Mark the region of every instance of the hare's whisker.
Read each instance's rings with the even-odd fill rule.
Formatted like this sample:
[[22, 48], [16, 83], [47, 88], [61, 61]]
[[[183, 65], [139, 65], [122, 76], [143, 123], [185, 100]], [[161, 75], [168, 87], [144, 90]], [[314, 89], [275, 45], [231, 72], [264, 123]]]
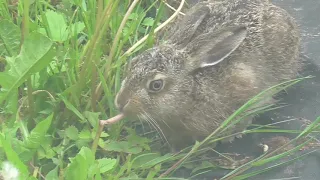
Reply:
[[159, 134], [162, 141], [163, 141], [163, 136], [162, 138], [161, 134], [158, 129], [154, 124], [153, 121], [152, 121], [144, 114], [141, 115], [141, 116], [143, 120], [144, 120], [150, 125], [154, 128], [152, 129], [155, 129], [158, 134]]
[[147, 117], [151, 120], [158, 129], [161, 137], [161, 135], [162, 135], [165, 141], [169, 144], [169, 143], [165, 135], [159, 125], [156, 121], [157, 120], [155, 120], [146, 112], [144, 112]]

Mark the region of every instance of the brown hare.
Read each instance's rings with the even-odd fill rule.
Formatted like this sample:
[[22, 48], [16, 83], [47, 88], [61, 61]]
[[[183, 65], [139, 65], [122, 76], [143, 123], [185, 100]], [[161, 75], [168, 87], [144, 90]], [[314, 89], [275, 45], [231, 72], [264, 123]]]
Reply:
[[[171, 145], [177, 148], [181, 148], [186, 140], [194, 140], [205, 137], [211, 133], [231, 114], [255, 95], [264, 89], [295, 77], [301, 65], [299, 58], [300, 38], [298, 28], [293, 18], [284, 10], [274, 5], [268, 0], [211, 0], [197, 4], [187, 11], [185, 16], [180, 19], [163, 43], [143, 52], [130, 61], [126, 76], [122, 82], [122, 86], [115, 99], [115, 103], [119, 110], [126, 115], [146, 120], [161, 129]], [[228, 134], [243, 131], [251, 122], [251, 117], [229, 130]]]

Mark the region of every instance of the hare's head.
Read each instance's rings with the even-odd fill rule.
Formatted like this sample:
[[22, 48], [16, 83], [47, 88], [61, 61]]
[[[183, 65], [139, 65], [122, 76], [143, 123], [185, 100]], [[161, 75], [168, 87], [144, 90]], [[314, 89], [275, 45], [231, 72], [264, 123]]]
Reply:
[[199, 70], [206, 68], [212, 68], [228, 57], [232, 52], [238, 48], [245, 38], [247, 33], [245, 27], [231, 27], [220, 29], [216, 31], [206, 33], [198, 36], [192, 39], [183, 46], [179, 43], [170, 41], [159, 46], [146, 51], [131, 60], [128, 66], [127, 74], [122, 83], [121, 88], [116, 97], [115, 103], [119, 110], [126, 115], [137, 116], [144, 118], [149, 118], [165, 120], [169, 117], [174, 117], [183, 115], [187, 109], [191, 107], [193, 99], [198, 95], [194, 92], [199, 85], [194, 76]]

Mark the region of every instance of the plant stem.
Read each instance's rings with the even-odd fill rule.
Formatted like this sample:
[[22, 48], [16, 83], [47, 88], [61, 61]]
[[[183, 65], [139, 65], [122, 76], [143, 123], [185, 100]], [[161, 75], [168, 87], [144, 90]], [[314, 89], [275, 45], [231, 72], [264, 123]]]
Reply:
[[[185, 0], [181, 0], [181, 2], [176, 12], [169, 18], [163, 23], [155, 29], [154, 33], [157, 33], [159, 31], [168, 24], [177, 16], [178, 16], [179, 12], [181, 12], [182, 9], [185, 2]], [[125, 56], [129, 55], [132, 51], [133, 51], [146, 40], [147, 40], [147, 39], [149, 35], [146, 35], [126, 51], [122, 56], [122, 57]]]
[[[88, 44], [85, 48], [80, 60], [80, 63], [84, 62], [83, 63], [82, 68], [80, 72], [79, 79], [76, 90], [77, 90], [77, 95], [78, 97], [82, 89], [85, 85], [87, 72], [90, 67], [94, 52], [96, 50], [97, 46], [98, 43], [99, 45], [99, 38], [101, 35], [100, 31], [104, 30], [103, 29], [103, 26], [108, 23], [110, 18], [111, 12], [113, 8], [114, 2], [112, 1], [110, 1], [108, 5], [104, 10], [103, 15], [102, 17], [97, 19], [95, 32], [92, 38], [88, 43]], [[116, 2], [115, 5], [117, 4]]]
[[31, 118], [33, 117], [34, 113], [34, 104], [33, 91], [31, 79], [31, 78], [30, 76], [27, 80], [27, 91], [28, 97], [29, 111]]
[[[120, 36], [121, 38], [123, 28], [124, 28], [127, 21], [129, 17], [136, 5], [139, 1], [140, 0], [134, 0], [127, 11], [119, 27], [115, 37], [113, 41], [113, 43], [110, 51], [109, 56], [107, 63], [106, 68], [104, 75], [104, 76], [107, 81], [107, 76], [109, 72], [110, 68], [110, 66], [112, 63], [113, 57], [117, 49], [117, 46], [119, 42]], [[102, 91], [100, 90], [102, 90], [101, 81], [98, 86], [96, 88], [94, 92], [95, 92], [95, 95], [93, 97], [95, 101], [101, 95]]]
[[98, 129], [94, 140], [92, 145], [92, 149], [91, 147], [93, 154], [95, 154], [97, 149], [99, 140], [104, 127], [104, 125], [100, 123], [99, 124]]
[[112, 124], [124, 118], [124, 115], [123, 114], [119, 114], [107, 120], [100, 120], [99, 123], [98, 129], [94, 140], [92, 146], [92, 148], [91, 148], [94, 154], [95, 154], [98, 144], [101, 134], [103, 130], [104, 125]]
[[[22, 35], [21, 33], [22, 37], [20, 46], [21, 48], [25, 40], [28, 36], [29, 32], [29, 7], [30, 3], [29, 0], [25, 0], [23, 1], [24, 3], [23, 5], [24, 9], [23, 14], [23, 18]], [[27, 86], [27, 93], [28, 97], [29, 111], [32, 118], [34, 111], [34, 102], [32, 92], [32, 83], [31, 78], [30, 76], [27, 80], [26, 84]]]

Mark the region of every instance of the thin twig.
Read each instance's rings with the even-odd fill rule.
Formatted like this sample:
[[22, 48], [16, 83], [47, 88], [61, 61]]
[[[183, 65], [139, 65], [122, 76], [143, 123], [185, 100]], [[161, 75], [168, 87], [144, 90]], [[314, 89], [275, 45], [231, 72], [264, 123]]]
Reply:
[[115, 37], [113, 41], [112, 47], [109, 55], [109, 64], [111, 64], [117, 45], [122, 33], [122, 31], [128, 19], [136, 5], [139, 1], [140, 0], [134, 0], [127, 11], [119, 27]]
[[[166, 2], [167, 1], [162, 0], [167, 7], [174, 11], [178, 11], [176, 9]], [[184, 15], [186, 15], [182, 12], [179, 12], [179, 14]]]
[[[105, 74], [105, 80], [109, 70], [111, 62], [112, 64], [113, 57], [117, 48], [118, 43], [122, 33], [122, 31], [128, 19], [136, 5], [139, 1], [140, 0], [134, 0], [127, 11], [119, 27], [115, 37], [113, 41], [112, 48], [111, 48], [107, 64]], [[96, 88], [94, 94], [95, 92], [95, 96], [93, 97], [97, 97], [100, 96], [101, 92], [102, 85], [101, 81]]]
[[33, 91], [32, 95], [33, 93], [33, 95], [43, 92], [47, 93], [50, 98], [52, 101], [56, 101], [56, 100], [52, 94], [46, 90], [35, 90], [37, 91]]
[[115, 123], [119, 121], [124, 118], [124, 115], [123, 114], [119, 114], [115, 116], [111, 118], [110, 118], [107, 120], [101, 120], [99, 121], [99, 125], [94, 141], [92, 145], [92, 148], [91, 148], [94, 154], [95, 154], [96, 150], [98, 146], [99, 139], [103, 130], [104, 125], [107, 125]]
[[[181, 2], [178, 8], [173, 15], [169, 18], [163, 23], [155, 29], [154, 33], [157, 33], [159, 31], [171, 22], [181, 11], [185, 2], [185, 0], [181, 0]], [[125, 52], [121, 57], [125, 56], [129, 54], [133, 51], [140, 45], [145, 41], [146, 41], [149, 35], [146, 35]]]
[[[39, 174], [44, 180], [45, 178], [45, 177], [40, 171], [36, 174]], [[31, 162], [29, 163], [32, 168], [35, 169], [39, 167], [35, 167]]]
[[111, 118], [110, 118], [107, 120], [100, 120], [100, 125], [103, 125], [101, 126], [112, 124], [117, 122], [124, 118], [124, 115], [123, 114], [119, 114], [115, 116]]

